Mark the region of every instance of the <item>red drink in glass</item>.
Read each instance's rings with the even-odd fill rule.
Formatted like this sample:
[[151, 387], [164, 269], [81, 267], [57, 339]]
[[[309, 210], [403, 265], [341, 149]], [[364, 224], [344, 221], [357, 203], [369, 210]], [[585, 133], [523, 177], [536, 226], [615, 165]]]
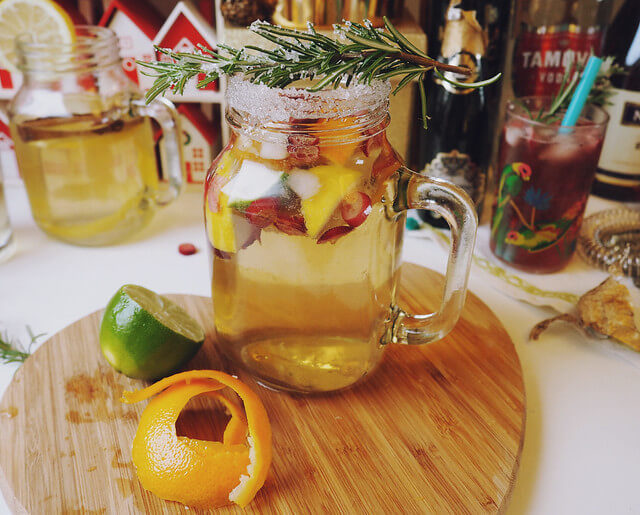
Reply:
[[550, 99], [539, 97], [529, 97], [507, 104], [507, 115], [501, 137], [499, 156], [500, 175], [494, 199], [491, 227], [490, 248], [499, 259], [520, 270], [531, 273], [548, 273], [563, 269], [573, 254], [585, 207], [597, 166], [608, 116], [602, 109], [594, 106], [586, 106], [577, 125], [573, 127], [560, 127], [561, 113], [553, 123], [543, 123], [533, 120], [541, 109], [547, 111]]

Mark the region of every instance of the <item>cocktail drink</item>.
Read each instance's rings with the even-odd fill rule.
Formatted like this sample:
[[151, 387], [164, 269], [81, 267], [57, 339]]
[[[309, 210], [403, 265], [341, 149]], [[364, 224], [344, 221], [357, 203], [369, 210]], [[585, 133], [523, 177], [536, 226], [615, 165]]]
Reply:
[[[463, 302], [470, 255], [475, 233], [475, 213], [467, 196], [458, 188], [424, 178], [405, 169], [386, 138], [389, 84], [382, 82], [314, 93], [301, 89], [268, 88], [234, 77], [229, 81], [227, 118], [232, 130], [230, 141], [211, 168], [206, 181], [205, 210], [206, 228], [209, 241], [215, 325], [219, 344], [224, 353], [269, 386], [304, 392], [337, 390], [353, 384], [371, 372], [382, 356], [384, 345], [391, 342], [423, 343], [443, 337], [455, 323]], [[454, 241], [443, 302], [440, 312], [424, 319], [403, 312], [395, 303], [405, 209], [419, 206], [438, 210], [452, 222]]]
[[[116, 34], [106, 28], [77, 25], [74, 42], [47, 44], [35, 41], [27, 34], [17, 37], [16, 48], [24, 81], [9, 108], [11, 133], [14, 140], [18, 166], [26, 188], [34, 220], [47, 234], [70, 243], [84, 245], [104, 245], [119, 241], [137, 230], [149, 221], [157, 205], [166, 204], [178, 195], [182, 181], [181, 149], [175, 111], [168, 102], [160, 100], [147, 105], [122, 70]], [[160, 186], [150, 116], [161, 125], [167, 150], [163, 169], [169, 178], [167, 189]]]
[[32, 214], [35, 220], [44, 231], [60, 239], [76, 243], [102, 243], [128, 233], [149, 220], [153, 212], [149, 207], [149, 195], [159, 189], [151, 124], [147, 118], [139, 116], [132, 117], [126, 114], [116, 120], [105, 120], [98, 116], [84, 116], [23, 120], [16, 115], [11, 126], [21, 175], [28, 193]]
[[585, 207], [596, 169], [608, 117], [602, 109], [591, 105], [586, 106], [576, 127], [560, 127], [561, 114], [552, 124], [533, 120], [537, 113], [548, 108], [549, 98], [531, 97], [508, 103], [505, 123], [501, 137], [498, 168], [501, 172], [494, 201], [491, 227], [490, 248], [499, 259], [518, 269], [531, 273], [548, 273], [563, 269], [573, 254]]

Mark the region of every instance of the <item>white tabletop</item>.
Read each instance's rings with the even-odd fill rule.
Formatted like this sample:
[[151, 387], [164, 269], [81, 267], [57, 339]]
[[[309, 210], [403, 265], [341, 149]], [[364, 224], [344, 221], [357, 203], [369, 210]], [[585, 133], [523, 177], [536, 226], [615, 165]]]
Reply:
[[[527, 342], [528, 332], [534, 324], [552, 315], [550, 311], [514, 300], [490, 287], [474, 269], [470, 278], [470, 290], [490, 306], [511, 336], [521, 361], [526, 390], [526, 434], [520, 467], [508, 514], [567, 514], [640, 513], [640, 356], [627, 351], [622, 358], [597, 341], [586, 337], [571, 327], [559, 325], [537, 342]], [[210, 295], [204, 231], [202, 225], [202, 195], [199, 190], [186, 192], [176, 203], [158, 212], [149, 227], [127, 243], [106, 248], [79, 248], [60, 243], [45, 236], [33, 223], [23, 187], [19, 183], [5, 186], [17, 247], [14, 255], [0, 266], [0, 331], [23, 341], [28, 341], [26, 326], [30, 326], [34, 332], [52, 335], [74, 321], [101, 307], [121, 285], [130, 282], [140, 284], [159, 292]], [[439, 246], [426, 238], [407, 233], [404, 246], [404, 259], [442, 271], [446, 255]], [[5, 390], [18, 366], [0, 364], [0, 396]], [[194, 243], [201, 251], [188, 257], [178, 254], [177, 246], [184, 242]], [[606, 207], [605, 203], [591, 199], [589, 210]], [[488, 238], [487, 228], [481, 226], [478, 238]], [[0, 514], [9, 511], [0, 497]]]

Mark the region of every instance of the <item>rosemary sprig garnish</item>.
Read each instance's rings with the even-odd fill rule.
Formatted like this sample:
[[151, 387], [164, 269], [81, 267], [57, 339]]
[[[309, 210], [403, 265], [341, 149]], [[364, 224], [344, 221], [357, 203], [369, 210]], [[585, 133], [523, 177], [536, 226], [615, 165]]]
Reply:
[[[547, 124], [557, 122], [561, 117], [561, 112], [567, 109], [576, 87], [579, 81], [584, 65], [575, 63], [566, 68], [558, 91], [552, 99], [549, 109], [546, 111], [542, 108], [534, 115], [523, 102], [516, 100], [532, 120]], [[607, 57], [604, 60], [593, 87], [587, 99], [586, 103], [600, 106], [606, 105], [612, 93], [610, 79], [612, 75], [623, 73], [624, 69], [617, 65], [613, 64], [613, 57]]]
[[311, 23], [306, 31], [284, 28], [264, 22], [254, 22], [249, 29], [274, 44], [275, 48], [269, 50], [253, 45], [238, 49], [222, 44], [215, 50], [200, 46], [198, 53], [185, 53], [156, 48], [168, 59], [151, 63], [139, 62], [147, 71], [141, 72], [156, 79], [146, 95], [147, 103], [170, 89], [176, 94], [182, 94], [188, 81], [204, 72], [205, 76], [196, 86], [203, 88], [223, 75], [244, 74], [251, 82], [282, 88], [298, 80], [307, 79], [316, 81], [308, 90], [317, 91], [326, 88], [336, 88], [343, 82], [348, 86], [352, 81], [368, 84], [374, 79], [385, 80], [394, 77], [402, 77], [393, 93], [397, 93], [414, 79], [418, 79], [424, 124], [426, 129], [426, 96], [423, 83], [426, 73], [433, 71], [442, 79], [461, 88], [481, 87], [497, 81], [501, 74], [481, 82], [461, 83], [443, 75], [446, 71], [468, 76], [473, 72], [469, 68], [450, 65], [433, 59], [414, 45], [398, 31], [385, 16], [385, 29], [373, 28], [369, 22], [360, 23], [348, 22], [334, 26], [335, 40], [317, 32]]
[[5, 364], [19, 362], [24, 362], [31, 353], [31, 346], [41, 337], [45, 335], [43, 334], [35, 335], [29, 326], [26, 327], [30, 338], [30, 344], [25, 348], [18, 342], [10, 340], [7, 335], [0, 335], [0, 362]]

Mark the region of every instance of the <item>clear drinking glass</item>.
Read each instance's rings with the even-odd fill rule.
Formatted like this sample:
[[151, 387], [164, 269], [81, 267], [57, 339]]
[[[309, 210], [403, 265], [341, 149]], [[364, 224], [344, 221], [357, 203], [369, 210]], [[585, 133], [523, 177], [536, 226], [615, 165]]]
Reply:
[[[421, 344], [440, 339], [452, 329], [462, 309], [477, 223], [474, 206], [463, 190], [442, 181], [429, 179], [407, 170], [387, 140], [389, 84], [380, 82], [312, 93], [302, 89], [273, 89], [234, 77], [228, 83], [226, 117], [231, 129], [231, 140], [212, 165], [206, 181], [205, 216], [209, 242], [214, 320], [220, 349], [268, 386], [302, 392], [339, 390], [358, 381], [370, 373], [382, 357], [384, 346], [391, 342]], [[451, 224], [452, 240], [442, 303], [439, 312], [420, 316], [406, 313], [395, 304], [405, 212], [409, 208], [431, 209], [443, 215]]]
[[[9, 107], [10, 123], [19, 168], [26, 187], [33, 216], [39, 227], [52, 236], [70, 243], [85, 245], [103, 245], [117, 242], [136, 231], [149, 221], [156, 206], [166, 204], [177, 197], [181, 187], [183, 174], [177, 115], [170, 102], [161, 99], [148, 105], [122, 70], [116, 34], [107, 28], [77, 25], [75, 40], [69, 44], [49, 44], [34, 42], [30, 34], [19, 36], [16, 41], [18, 65], [24, 76], [23, 84]], [[150, 117], [155, 119], [163, 129], [166, 161], [162, 166], [168, 175], [168, 188], [159, 183]]]
[[10, 255], [13, 248], [14, 242], [13, 234], [6, 204], [2, 171], [0, 168], [0, 261], [4, 260]]
[[498, 168], [501, 172], [494, 201], [491, 229], [490, 248], [499, 259], [520, 270], [531, 273], [549, 273], [562, 269], [569, 261], [576, 247], [576, 241], [598, 162], [608, 118], [604, 110], [592, 105], [585, 106], [576, 127], [561, 127], [562, 112], [553, 123], [543, 123], [531, 118], [549, 109], [551, 99], [544, 97], [530, 97], [508, 102], [505, 121], [501, 136]]

